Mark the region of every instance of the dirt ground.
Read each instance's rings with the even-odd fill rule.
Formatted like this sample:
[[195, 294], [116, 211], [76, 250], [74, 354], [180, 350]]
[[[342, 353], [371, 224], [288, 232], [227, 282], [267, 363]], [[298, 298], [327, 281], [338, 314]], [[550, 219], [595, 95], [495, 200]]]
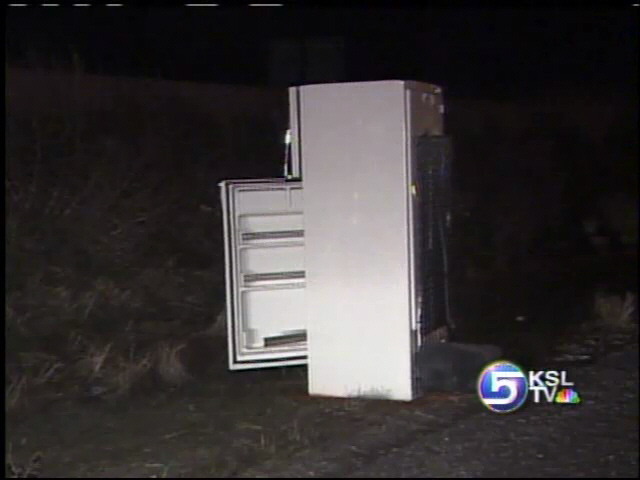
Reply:
[[[211, 358], [217, 367], [207, 380], [173, 391], [159, 392], [129, 399], [88, 401], [68, 398], [49, 398], [34, 409], [7, 417], [6, 447], [10, 461], [17, 465], [23, 464], [36, 452], [42, 452], [42, 477], [250, 477], [261, 465], [286, 463], [291, 458], [304, 452], [321, 452], [364, 432], [384, 432], [387, 428], [402, 428], [402, 422], [433, 424], [458, 421], [483, 409], [474, 395], [429, 394], [411, 403], [370, 400], [311, 398], [306, 394], [306, 367], [294, 367], [245, 372], [228, 372], [222, 346]], [[554, 270], [546, 269], [544, 275], [532, 273], [518, 278], [477, 279], [457, 284], [455, 313], [463, 324], [461, 340], [489, 341], [503, 346], [506, 358], [528, 365], [546, 366], [544, 362], [552, 348], [587, 318], [592, 285], [575, 268]], [[524, 322], [513, 321], [518, 316], [527, 318]], [[389, 425], [392, 416], [396, 427]]]
[[268, 461], [284, 461], [290, 456], [311, 449], [322, 449], [359, 431], [377, 427], [384, 429], [386, 418], [391, 411], [418, 409], [428, 410], [430, 405], [446, 404], [447, 396], [434, 395], [409, 405], [397, 404], [393, 402], [308, 398], [303, 368], [291, 368], [285, 370], [233, 375], [214, 385], [203, 386], [188, 392], [116, 405], [62, 403], [21, 423], [9, 423], [9, 437], [16, 459], [37, 450], [43, 452], [43, 472], [46, 476], [99, 477], [180, 477], [243, 476], [243, 472]]

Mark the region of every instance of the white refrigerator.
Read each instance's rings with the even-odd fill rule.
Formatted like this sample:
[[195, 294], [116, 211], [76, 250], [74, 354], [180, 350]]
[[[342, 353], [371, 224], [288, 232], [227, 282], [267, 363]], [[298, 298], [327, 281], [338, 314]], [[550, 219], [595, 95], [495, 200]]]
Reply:
[[444, 106], [440, 87], [404, 80], [306, 85], [289, 89], [290, 118], [283, 178], [227, 181], [220, 182], [224, 224], [229, 368], [233, 370], [302, 364], [307, 364], [309, 393], [315, 395], [411, 400], [422, 394], [416, 352], [448, 323], [447, 238], [449, 227], [451, 145], [443, 130]]

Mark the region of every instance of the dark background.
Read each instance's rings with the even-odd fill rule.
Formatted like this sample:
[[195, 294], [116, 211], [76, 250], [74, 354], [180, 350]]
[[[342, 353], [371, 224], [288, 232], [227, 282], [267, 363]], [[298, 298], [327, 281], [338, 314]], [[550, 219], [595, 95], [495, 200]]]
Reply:
[[[56, 94], [48, 71], [40, 77], [40, 83], [26, 84], [28, 78], [47, 69], [71, 73], [96, 74], [128, 80], [142, 78], [200, 82], [196, 85], [174, 83], [170, 102], [136, 96], [132, 85], [119, 101], [109, 87], [95, 87], [107, 109], [120, 109], [124, 119], [144, 118], [113, 136], [128, 135], [145, 148], [167, 140], [167, 134], [143, 141], [143, 133], [130, 134], [143, 125], [150, 133], [167, 128], [173, 135], [182, 129], [190, 133], [160, 155], [177, 169], [198, 161], [209, 170], [200, 178], [258, 178], [281, 174], [281, 135], [286, 126], [286, 85], [391, 79], [424, 81], [444, 87], [447, 108], [446, 131], [454, 137], [455, 155], [453, 178], [456, 202], [502, 250], [528, 248], [540, 231], [573, 230], [559, 236], [580, 236], [581, 220], [598, 212], [600, 199], [622, 191], [637, 198], [637, 72], [638, 68], [637, 9], [630, 3], [621, 7], [559, 8], [414, 8], [242, 7], [29, 7], [8, 9], [6, 42], [7, 66], [26, 67], [25, 81], [15, 80], [7, 92], [17, 98], [20, 88], [23, 100], [12, 100], [22, 108], [39, 94], [52, 99], [73, 93], [72, 82], [61, 80], [61, 90]], [[282, 104], [261, 109], [238, 90], [216, 106], [204, 97], [204, 89], [223, 91], [219, 84], [275, 87], [263, 90], [265, 97], [280, 95]], [[155, 114], [122, 112], [140, 107], [160, 109]], [[61, 100], [63, 115], [72, 116], [72, 100]], [[201, 131], [197, 134], [195, 106], [203, 108]], [[245, 118], [232, 118], [231, 110], [248, 109]], [[483, 242], [469, 233], [462, 236], [476, 247]], [[93, 120], [105, 123], [105, 113], [100, 111]], [[111, 120], [109, 126], [123, 126], [122, 120]], [[622, 207], [607, 207], [609, 217]], [[78, 99], [88, 97], [88, 91], [79, 90]], [[74, 116], [71, 122], [91, 123]], [[151, 86], [140, 88], [140, 93], [149, 93]], [[124, 158], [140, 158], [131, 151]], [[104, 135], [104, 125], [95, 132]]]
[[551, 91], [612, 89], [634, 92], [637, 84], [637, 9], [629, 5], [616, 8], [549, 9], [539, 8], [504, 9], [494, 8], [299, 8], [283, 7], [145, 8], [123, 7], [9, 8], [7, 22], [6, 49], [9, 65], [65, 66], [79, 61], [87, 72], [231, 84], [275, 85], [335, 81], [358, 81], [396, 78], [426, 81], [445, 86], [449, 95], [493, 98], [529, 96]]

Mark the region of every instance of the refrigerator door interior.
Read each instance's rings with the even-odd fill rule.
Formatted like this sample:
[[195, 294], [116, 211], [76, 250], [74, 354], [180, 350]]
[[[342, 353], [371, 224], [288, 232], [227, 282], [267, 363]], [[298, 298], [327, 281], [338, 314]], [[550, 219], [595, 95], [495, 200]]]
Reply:
[[305, 364], [307, 360], [306, 326], [304, 318], [305, 278], [303, 210], [302, 186], [300, 182], [288, 182], [283, 179], [259, 179], [255, 180], [228, 180], [220, 183], [224, 225], [226, 297], [229, 369], [234, 370]]

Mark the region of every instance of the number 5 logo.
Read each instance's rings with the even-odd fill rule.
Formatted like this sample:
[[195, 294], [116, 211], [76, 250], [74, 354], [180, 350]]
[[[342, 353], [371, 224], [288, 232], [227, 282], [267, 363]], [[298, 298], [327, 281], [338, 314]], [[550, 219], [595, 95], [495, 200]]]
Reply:
[[504, 405], [512, 403], [517, 398], [519, 389], [518, 382], [514, 379], [523, 377], [523, 375], [517, 372], [498, 372], [492, 371], [490, 374], [490, 378], [491, 392], [498, 393], [501, 388], [504, 387], [508, 388], [510, 394], [505, 398], [488, 398], [485, 400], [487, 404], [494, 405]]
[[526, 377], [524, 373], [517, 365], [504, 361], [499, 361], [489, 365], [481, 372], [478, 382], [478, 394], [480, 399], [484, 404], [488, 408], [494, 412], [505, 413], [513, 411], [521, 407], [525, 400], [528, 393], [528, 385]]

